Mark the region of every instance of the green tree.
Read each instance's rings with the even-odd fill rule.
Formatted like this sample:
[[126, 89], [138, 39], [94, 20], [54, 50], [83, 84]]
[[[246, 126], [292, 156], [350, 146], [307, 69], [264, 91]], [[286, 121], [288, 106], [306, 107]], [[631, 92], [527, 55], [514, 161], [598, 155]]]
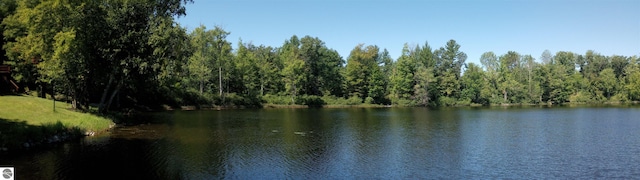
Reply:
[[499, 72], [500, 76], [500, 82], [498, 86], [502, 94], [503, 98], [502, 103], [515, 103], [519, 100], [512, 96], [519, 96], [521, 92], [522, 84], [517, 81], [518, 77], [518, 71], [520, 67], [520, 60], [521, 56], [516, 52], [510, 51], [504, 55], [499, 57], [500, 65]]
[[257, 97], [260, 92], [261, 83], [260, 80], [261, 79], [260, 72], [261, 72], [257, 64], [258, 60], [254, 52], [256, 48], [253, 44], [244, 44], [241, 42], [238, 43], [238, 48], [236, 51], [236, 57], [235, 57], [238, 74], [237, 74], [241, 80], [242, 84], [240, 91], [243, 95], [253, 98]]
[[302, 85], [306, 80], [305, 71], [304, 73], [305, 64], [304, 60], [302, 60], [300, 56], [299, 49], [300, 42], [296, 35], [292, 37], [285, 42], [279, 53], [279, 57], [282, 59], [284, 66], [283, 70], [281, 72], [285, 85], [286, 92], [291, 96], [291, 102], [293, 105], [296, 101], [296, 97], [299, 93]]
[[627, 75], [626, 82], [624, 88], [628, 94], [629, 99], [633, 101], [636, 101], [640, 100], [640, 64], [638, 64], [639, 58], [634, 56], [635, 57], [630, 57], [629, 64], [626, 66], [624, 71]]
[[259, 70], [258, 74], [260, 78], [260, 95], [264, 95], [266, 93], [275, 94], [279, 92], [283, 91], [282, 78], [280, 72], [282, 69], [282, 63], [277, 56], [276, 49], [269, 46], [260, 45], [253, 51], [256, 56], [257, 63]]
[[383, 71], [377, 66], [375, 66], [371, 69], [371, 73], [369, 81], [368, 88], [367, 97], [369, 97], [373, 99], [372, 103], [381, 104], [386, 103], [386, 97], [387, 91], [386, 87], [387, 81]]
[[[109, 109], [115, 97], [124, 89], [131, 94], [134, 102], [153, 100], [142, 94], [155, 94], [153, 87], [157, 87], [159, 74], [163, 71], [161, 67], [176, 63], [167, 62], [171, 56], [160, 52], [169, 49], [172, 44], [160, 43], [159, 39], [169, 39], [173, 38], [180, 39], [180, 37], [173, 37], [159, 38], [158, 27], [173, 27], [177, 26], [173, 21], [173, 17], [185, 15], [185, 9], [182, 3], [191, 2], [186, 0], [142, 1], [112, 0], [101, 3], [99, 7], [105, 12], [105, 27], [102, 31], [108, 36], [103, 45], [98, 48], [104, 60], [102, 68], [106, 69], [101, 76], [109, 78], [102, 81], [104, 89], [100, 100], [99, 111], [104, 112]], [[170, 54], [177, 55], [176, 51], [169, 51]]]
[[564, 67], [562, 68], [566, 71], [565, 74], [570, 75], [574, 73], [576, 64], [580, 64], [575, 62], [577, 62], [578, 55], [574, 53], [570, 52], [562, 51], [558, 51], [560, 52], [557, 52], [553, 59], [554, 64], [559, 65]]
[[464, 74], [461, 78], [462, 89], [462, 98], [468, 99], [473, 103], [482, 104], [486, 104], [489, 102], [481, 96], [481, 92], [484, 87], [485, 83], [483, 83], [484, 79], [484, 73], [480, 67], [473, 63], [468, 63]]
[[[0, 0], [0, 23], [7, 17], [15, 13], [17, 7], [17, 3], [16, 0]], [[4, 48], [0, 47], [0, 65], [3, 64], [9, 60], [6, 56], [6, 52]], [[4, 24], [0, 24], [0, 42], [1, 45], [5, 45], [6, 40], [5, 39], [4, 33], [5, 29], [5, 25]]]
[[640, 71], [636, 70], [636, 71], [631, 72], [628, 79], [628, 83], [625, 87], [629, 94], [630, 101], [631, 100], [637, 101], [640, 100]]
[[525, 74], [526, 72], [526, 83], [524, 83], [528, 86], [526, 87], [527, 91], [526, 98], [522, 101], [525, 101], [531, 103], [539, 103], [539, 98], [542, 93], [542, 91], [540, 88], [539, 82], [535, 80], [535, 75], [534, 70], [539, 67], [539, 64], [535, 62], [535, 59], [530, 55], [526, 55], [522, 57], [522, 58], [524, 69]]
[[191, 32], [190, 37], [191, 46], [193, 50], [193, 54], [189, 57], [188, 62], [188, 70], [190, 75], [193, 76], [198, 83], [199, 89], [200, 94], [203, 94], [205, 86], [212, 79], [214, 62], [214, 46], [213, 41], [214, 39], [212, 31], [207, 31], [205, 26], [201, 25], [200, 27], [196, 28]]
[[[347, 91], [350, 96], [355, 96], [364, 99], [371, 96], [375, 102], [380, 102], [384, 93], [380, 91], [384, 88], [383, 76], [377, 61], [379, 53], [379, 48], [371, 45], [366, 47], [362, 44], [358, 44], [351, 52], [348, 59], [346, 67], [346, 80], [348, 87]], [[374, 94], [369, 94], [371, 89], [374, 89]], [[376, 80], [373, 78], [374, 72]], [[371, 95], [377, 96], [378, 97], [373, 97]]]
[[444, 48], [442, 47], [434, 52], [434, 56], [436, 57], [435, 71], [435, 75], [438, 79], [437, 84], [441, 96], [449, 98], [456, 98], [459, 96], [460, 86], [459, 79], [461, 75], [462, 67], [465, 63], [467, 56], [464, 52], [460, 51], [460, 45], [454, 40], [449, 40]]
[[585, 53], [584, 60], [584, 65], [582, 65], [581, 70], [583, 76], [591, 80], [593, 80], [597, 77], [599, 72], [600, 72], [606, 68], [610, 67], [610, 65], [606, 57], [599, 54], [591, 50], [590, 50]]
[[550, 103], [559, 104], [567, 102], [569, 99], [570, 94], [572, 94], [570, 85], [572, 84], [568, 81], [567, 82], [568, 76], [566, 73], [567, 71], [564, 66], [556, 64], [548, 64], [545, 69], [545, 76], [542, 77], [545, 78], [547, 87], [544, 87], [545, 95], [542, 100]]
[[305, 63], [305, 72], [306, 80], [302, 85], [302, 93], [309, 95], [315, 95], [320, 96], [324, 94], [330, 94], [337, 95], [341, 94], [341, 87], [342, 79], [340, 78], [340, 71], [343, 67], [344, 61], [335, 50], [327, 48], [324, 42], [316, 37], [306, 36], [300, 39], [300, 57]]
[[218, 95], [222, 97], [224, 102], [224, 92], [231, 92], [231, 88], [234, 81], [236, 77], [234, 75], [235, 65], [233, 59], [233, 54], [231, 53], [232, 47], [230, 42], [225, 39], [230, 33], [224, 30], [220, 27], [216, 26], [212, 32], [213, 36], [213, 56], [215, 60], [214, 63], [215, 63], [214, 67], [218, 67], [217, 68], [218, 77], [217, 75], [218, 85], [217, 87], [218, 91]]
[[596, 86], [602, 93], [607, 99], [610, 99], [616, 92], [618, 88], [618, 81], [615, 76], [614, 70], [611, 68], [607, 68], [605, 69], [599, 73], [598, 80]]
[[379, 57], [377, 61], [379, 67], [380, 65], [382, 72], [386, 78], [388, 78], [392, 76], [394, 65], [393, 59], [389, 54], [389, 53], [387, 49], [383, 49], [383, 50], [379, 56], [377, 57]]
[[186, 29], [182, 27], [174, 21], [173, 17], [162, 17], [154, 19], [156, 26], [154, 26], [150, 29], [151, 33], [149, 40], [149, 44], [154, 47], [152, 53], [153, 57], [157, 58], [157, 62], [153, 68], [159, 71], [158, 78], [162, 83], [170, 83], [168, 84], [160, 84], [161, 86], [170, 85], [178, 82], [183, 74], [183, 68], [184, 64], [188, 63], [188, 60], [193, 51], [190, 40], [190, 36], [187, 34]]
[[414, 63], [416, 71], [414, 74], [414, 98], [416, 101], [417, 105], [433, 105], [431, 100], [436, 99], [437, 97], [437, 88], [435, 85], [436, 79], [434, 74], [434, 70], [436, 65], [436, 58], [431, 48], [427, 42], [422, 46], [416, 46], [411, 56], [415, 58]]
[[496, 55], [492, 52], [486, 52], [481, 55], [480, 61], [485, 70], [486, 70], [484, 79], [486, 79], [484, 88], [481, 91], [481, 97], [484, 99], [488, 99], [490, 103], [497, 103], [502, 102], [501, 97], [500, 99], [502, 93], [499, 90], [499, 76], [498, 72], [499, 70], [500, 64]]
[[42, 89], [49, 89], [49, 82], [55, 82], [57, 91], [70, 95], [76, 107], [78, 101], [86, 105], [102, 90], [99, 111], [103, 112], [107, 110], [115, 97], [124, 89], [132, 95], [127, 97], [139, 99], [138, 93], [153, 92], [159, 80], [166, 78], [166, 73], [172, 71], [166, 68], [170, 64], [176, 65], [177, 57], [184, 57], [186, 48], [177, 48], [172, 45], [184, 45], [185, 36], [176, 37], [184, 32], [173, 21], [174, 16], [184, 15], [183, 3], [188, 1], [176, 0], [137, 2], [115, 0], [107, 1], [56, 1], [19, 1], [15, 13], [3, 20], [4, 40], [12, 40], [3, 46], [12, 62], [28, 62], [16, 64], [29, 64], [36, 63], [36, 73], [29, 73], [34, 78], [26, 80], [41, 84]]
[[402, 53], [395, 64], [395, 69], [394, 67], [393, 73], [390, 79], [391, 89], [390, 88], [392, 99], [396, 101], [393, 102], [396, 103], [400, 100], [407, 100], [411, 98], [413, 93], [414, 81], [414, 73], [416, 72], [415, 59], [410, 57], [411, 56], [408, 45], [406, 43], [402, 49]]
[[[4, 47], [9, 58], [22, 74], [33, 77], [25, 80], [39, 84], [40, 96], [44, 96], [44, 88], [54, 82], [64, 91], [72, 97], [73, 106], [77, 108], [79, 97], [87, 93], [86, 79], [88, 73], [86, 65], [91, 58], [87, 47], [91, 45], [90, 41], [95, 41], [100, 39], [88, 39], [85, 32], [77, 32], [77, 28], [86, 31], [97, 30], [88, 28], [83, 22], [91, 15], [84, 10], [93, 6], [77, 4], [61, 1], [51, 1], [32, 3], [25, 1], [19, 1], [16, 13], [5, 18], [3, 23], [5, 39], [12, 39], [16, 41], [6, 43]], [[25, 64], [29, 64], [39, 62], [35, 67], [37, 71], [24, 71], [24, 68], [33, 67]]]
[[414, 75], [414, 79], [415, 83], [414, 88], [414, 98], [416, 101], [416, 105], [426, 106], [430, 105], [432, 97], [431, 98], [432, 92], [431, 94], [433, 83], [437, 81], [433, 73], [433, 67], [428, 67], [419, 63], [417, 70]]
[[624, 56], [615, 55], [611, 57], [610, 58], [610, 63], [616, 77], [617, 78], [621, 80], [624, 78], [624, 71], [625, 67], [629, 65], [629, 58], [628, 58]]
[[342, 85], [345, 80], [341, 73], [345, 67], [344, 66], [344, 61], [343, 59], [336, 50], [330, 49], [323, 47], [321, 50], [320, 70], [318, 82], [321, 91], [323, 95], [328, 94], [338, 96], [344, 96], [344, 90]]

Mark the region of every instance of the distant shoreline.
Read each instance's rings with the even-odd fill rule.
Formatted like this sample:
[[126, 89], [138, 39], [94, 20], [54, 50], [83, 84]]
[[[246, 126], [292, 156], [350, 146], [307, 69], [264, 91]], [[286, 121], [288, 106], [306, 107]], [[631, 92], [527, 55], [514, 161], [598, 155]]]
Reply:
[[[560, 104], [542, 103], [535, 104], [527, 103], [517, 104], [519, 103], [503, 104], [492, 104], [488, 105], [476, 104], [463, 105], [447, 106], [418, 106], [396, 105], [365, 104], [353, 105], [340, 105], [334, 104], [319, 106], [312, 106], [295, 104], [291, 105], [285, 104], [263, 104], [262, 107], [256, 107], [234, 106], [228, 105], [224, 106], [216, 105], [186, 105], [178, 107], [173, 107], [166, 105], [162, 105], [163, 109], [159, 111], [173, 111], [180, 110], [184, 111], [201, 110], [216, 110], [239, 109], [295, 109], [318, 108], [383, 108], [406, 107], [431, 107], [435, 108], [450, 107], [507, 107], [530, 106], [565, 106], [588, 105], [633, 105], [640, 104], [640, 101], [631, 101], [629, 102], [613, 102], [591, 103], [564, 103]], [[148, 112], [154, 112], [153, 110]]]

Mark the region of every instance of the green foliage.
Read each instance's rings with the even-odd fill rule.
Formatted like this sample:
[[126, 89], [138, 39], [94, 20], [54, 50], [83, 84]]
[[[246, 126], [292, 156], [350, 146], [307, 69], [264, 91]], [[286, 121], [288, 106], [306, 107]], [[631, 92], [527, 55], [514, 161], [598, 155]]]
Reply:
[[65, 95], [77, 108], [88, 107], [89, 103], [99, 103], [100, 113], [110, 109], [111, 104], [133, 106], [165, 103], [173, 105], [203, 105], [258, 106], [262, 103], [312, 106], [333, 105], [388, 104], [407, 106], [445, 106], [479, 104], [577, 103], [640, 100], [640, 73], [637, 57], [613, 56], [608, 57], [588, 50], [584, 55], [563, 51], [552, 53], [546, 49], [538, 61], [531, 56], [510, 51], [498, 56], [492, 52], [483, 53], [480, 59], [482, 67], [473, 63], [465, 63], [467, 56], [455, 40], [450, 40], [441, 47], [432, 49], [428, 43], [414, 46], [404, 45], [400, 56], [394, 61], [385, 48], [382, 52], [378, 46], [358, 44], [350, 53], [345, 64], [343, 57], [317, 37], [306, 36], [299, 38], [295, 35], [285, 41], [281, 47], [258, 46], [240, 41], [234, 49], [226, 38], [230, 33], [219, 27], [209, 30], [202, 25], [189, 33], [175, 22], [175, 18], [185, 14], [184, 0], [144, 1], [113, 0], [101, 1], [17, 1], [5, 0], [0, 7], [3, 50], [2, 63], [11, 65], [16, 80], [27, 85], [29, 89], [39, 89]]
[[383, 73], [381, 69], [376, 66], [375, 65], [371, 71], [371, 75], [369, 80], [367, 98], [369, 98], [372, 100], [367, 104], [382, 104], [388, 101], [386, 100], [387, 88], [387, 78]]
[[253, 50], [256, 57], [257, 63], [259, 70], [258, 72], [260, 84], [260, 96], [269, 93], [275, 93], [282, 92], [283, 90], [282, 78], [279, 72], [282, 68], [282, 63], [277, 57], [277, 53], [275, 49], [271, 47], [261, 45], [254, 49]]
[[206, 98], [209, 99], [213, 99], [212, 104], [215, 105], [220, 105], [234, 107], [262, 107], [262, 105], [263, 99], [258, 97], [250, 96], [243, 96], [239, 95], [236, 93], [226, 93], [221, 96], [213, 95], [209, 97]]
[[460, 83], [459, 79], [462, 73], [462, 67], [465, 63], [467, 55], [459, 50], [461, 46], [457, 44], [455, 40], [449, 40], [444, 48], [442, 47], [433, 53], [436, 58], [435, 73], [437, 79], [439, 95], [442, 96], [452, 98], [456, 98], [459, 96], [460, 88]]
[[279, 53], [284, 65], [284, 69], [280, 72], [283, 78], [285, 85], [286, 92], [291, 96], [292, 103], [295, 103], [295, 99], [297, 95], [301, 93], [302, 85], [306, 80], [306, 77], [304, 72], [305, 62], [301, 58], [299, 51], [299, 41], [296, 35], [291, 38], [291, 39], [286, 41]]
[[369, 97], [375, 98], [375, 101], [380, 102], [384, 96], [385, 82], [383, 73], [378, 65], [377, 61], [379, 53], [379, 48], [376, 46], [365, 46], [362, 44], [358, 44], [351, 52], [348, 59], [346, 67], [346, 73], [345, 77], [348, 89], [347, 90], [350, 96], [356, 96], [362, 99], [371, 96]]
[[445, 96], [442, 96], [438, 98], [438, 104], [441, 106], [453, 106], [457, 105], [457, 100], [454, 98], [449, 97]]
[[326, 104], [324, 100], [319, 96], [311, 95], [305, 95], [296, 99], [296, 104], [305, 105], [306, 105], [309, 107], [321, 107]]
[[402, 99], [408, 99], [412, 97], [414, 84], [413, 77], [416, 70], [416, 64], [409, 51], [409, 48], [407, 44], [405, 44], [402, 51], [402, 55], [398, 59], [396, 63], [396, 67], [390, 79], [391, 87], [391, 94], [395, 100]]
[[336, 51], [325, 46], [324, 42], [317, 38], [313, 38], [309, 36], [304, 36], [300, 41], [300, 58], [305, 62], [304, 67], [306, 78], [302, 85], [302, 90], [304, 94], [313, 95], [322, 95], [323, 93], [329, 93], [333, 95], [341, 95], [342, 91], [341, 84], [343, 80], [340, 75], [340, 72], [343, 66], [344, 61]]
[[611, 102], [622, 103], [629, 101], [629, 99], [626, 93], [619, 93], [615, 94], [615, 95], [611, 97], [609, 101]]
[[615, 76], [614, 70], [610, 68], [606, 68], [600, 72], [596, 82], [596, 84], [595, 84], [599, 91], [602, 91], [604, 96], [608, 99], [615, 94], [618, 88], [618, 84], [617, 80]]
[[469, 63], [467, 68], [464, 74], [461, 79], [461, 83], [462, 87], [461, 97], [470, 101], [470, 103], [485, 104], [489, 104], [488, 99], [483, 98], [481, 93], [484, 88], [485, 83], [484, 82], [484, 73], [480, 67], [473, 63]]
[[636, 70], [630, 74], [628, 79], [628, 83], [625, 88], [629, 93], [629, 99], [632, 100], [636, 101], [640, 100], [640, 71], [638, 71]]
[[235, 67], [239, 77], [238, 78], [242, 83], [236, 87], [240, 87], [236, 91], [241, 93], [246, 96], [255, 96], [261, 93], [260, 78], [260, 70], [257, 63], [258, 61], [253, 49], [256, 47], [251, 44], [243, 44], [241, 41], [238, 45], [238, 49], [236, 52], [235, 60], [236, 62], [236, 67]]
[[375, 103], [374, 98], [370, 97], [366, 97], [368, 98], [365, 98], [364, 103], [367, 104], [374, 104]]
[[433, 67], [427, 67], [421, 64], [420, 63], [417, 71], [414, 76], [415, 81], [414, 90], [413, 94], [414, 94], [413, 98], [418, 105], [425, 106], [430, 105], [431, 97], [433, 89], [433, 83], [437, 81], [433, 74]]
[[393, 105], [402, 106], [415, 106], [416, 102], [410, 99], [399, 98], [395, 98], [391, 100]]
[[332, 95], [325, 95], [321, 97], [323, 101], [327, 104], [332, 105], [346, 105], [346, 99], [341, 97], [337, 97]]
[[593, 98], [590, 94], [590, 93], [584, 91], [580, 91], [575, 94], [574, 94], [569, 97], [569, 101], [572, 103], [589, 103], [593, 102]]
[[213, 38], [214, 33], [211, 31], [207, 31], [205, 26], [203, 25], [193, 30], [190, 36], [191, 46], [193, 50], [193, 54], [189, 58], [187, 64], [187, 69], [189, 73], [199, 85], [199, 92], [201, 95], [204, 91], [204, 87], [208, 84], [212, 77], [215, 64], [213, 54], [214, 53]]
[[348, 98], [345, 103], [347, 105], [359, 105], [363, 103], [362, 97], [361, 99], [359, 96], [352, 96]]
[[271, 104], [291, 105], [292, 103], [290, 97], [285, 96], [281, 96], [269, 94], [267, 94], [261, 97], [264, 103]]

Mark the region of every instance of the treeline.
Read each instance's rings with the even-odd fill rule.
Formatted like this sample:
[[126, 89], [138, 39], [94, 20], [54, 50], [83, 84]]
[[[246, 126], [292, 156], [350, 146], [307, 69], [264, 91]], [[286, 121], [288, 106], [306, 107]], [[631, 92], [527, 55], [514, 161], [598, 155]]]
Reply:
[[405, 44], [399, 57], [394, 60], [386, 50], [373, 45], [357, 44], [345, 59], [317, 37], [305, 36], [300, 38], [295, 35], [285, 41], [280, 48], [241, 42], [234, 47], [226, 38], [230, 33], [218, 27], [211, 29], [201, 26], [188, 33], [176, 23], [174, 17], [184, 15], [183, 0], [130, 1], [125, 0], [71, 1], [54, 0], [39, 2], [2, 0], [4, 19], [2, 23], [4, 63], [14, 66], [14, 78], [27, 87], [44, 92], [54, 92], [66, 95], [76, 108], [87, 108], [90, 103], [97, 103], [101, 112], [113, 108], [111, 104], [129, 106], [166, 104], [177, 105], [215, 105], [260, 106], [264, 104], [293, 104], [320, 106], [327, 104], [348, 105], [371, 104], [411, 106], [446, 106], [480, 104], [542, 104], [623, 102], [640, 100], [640, 68], [637, 57], [606, 56], [590, 51], [583, 54], [562, 51], [552, 54], [548, 51], [543, 52], [539, 61], [530, 55], [524, 55], [511, 51], [499, 56], [491, 52], [484, 53], [480, 59], [481, 65], [466, 62], [467, 57], [455, 40], [450, 40], [442, 47], [432, 49], [429, 44], [410, 46]]
[[38, 90], [40, 95], [44, 97], [45, 93], [66, 95], [76, 108], [87, 109], [93, 103], [97, 104], [101, 113], [122, 104], [131, 105], [148, 104], [163, 96], [178, 82], [182, 72], [181, 68], [186, 62], [185, 58], [191, 56], [189, 39], [184, 29], [175, 22], [174, 17], [185, 15], [184, 3], [191, 0], [148, 0], [144, 1], [128, 0], [47, 0], [42, 1], [24, 0], [0, 0], [2, 17], [3, 52], [2, 63], [12, 66], [12, 78], [19, 82], [23, 90]]

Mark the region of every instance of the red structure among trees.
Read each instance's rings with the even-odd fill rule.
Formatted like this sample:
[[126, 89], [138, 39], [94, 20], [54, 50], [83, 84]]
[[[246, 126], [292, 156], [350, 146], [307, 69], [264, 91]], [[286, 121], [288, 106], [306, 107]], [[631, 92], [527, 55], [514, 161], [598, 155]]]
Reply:
[[11, 76], [11, 67], [8, 65], [0, 65], [0, 78], [2, 81], [2, 86], [0, 91], [12, 91], [16, 92], [19, 90], [19, 86], [14, 82]]

